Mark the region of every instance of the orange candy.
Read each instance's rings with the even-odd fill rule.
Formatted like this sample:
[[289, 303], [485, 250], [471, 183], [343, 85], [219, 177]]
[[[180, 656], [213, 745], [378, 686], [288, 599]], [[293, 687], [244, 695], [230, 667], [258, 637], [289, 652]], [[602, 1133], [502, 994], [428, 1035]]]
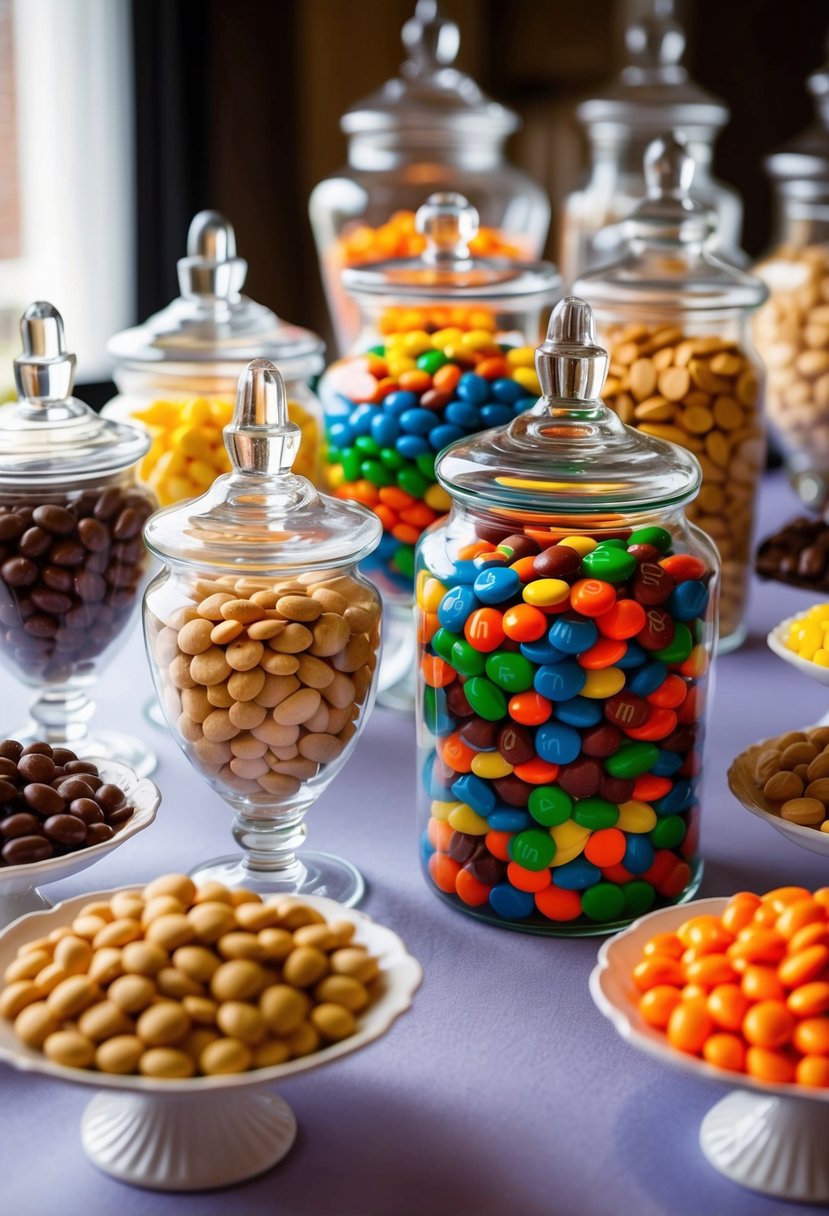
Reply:
[[456, 677], [456, 673], [441, 657], [433, 655], [425, 655], [421, 661], [421, 668], [424, 680], [430, 687], [438, 688], [447, 687]]
[[688, 981], [698, 984], [706, 988], [729, 984], [737, 979], [737, 974], [726, 954], [711, 953], [694, 960], [685, 966], [685, 975]]
[[731, 932], [735, 934], [751, 922], [755, 912], [761, 901], [756, 895], [746, 892], [736, 894], [730, 899], [721, 919], [724, 926]]
[[453, 830], [447, 821], [434, 818], [430, 819], [427, 830], [427, 835], [430, 843], [438, 852], [447, 853], [451, 838], [453, 834]]
[[802, 1020], [795, 1026], [793, 1034], [793, 1042], [796, 1049], [805, 1055], [829, 1055], [829, 1018], [819, 1016]]
[[829, 1087], [829, 1059], [822, 1056], [812, 1056], [806, 1055], [797, 1062], [795, 1079], [798, 1085], [817, 1088], [824, 1088]]
[[783, 960], [778, 967], [778, 975], [782, 983], [789, 988], [796, 988], [822, 977], [829, 963], [829, 947], [820, 944], [811, 946]]
[[612, 666], [625, 654], [627, 647], [625, 642], [601, 637], [595, 644], [580, 654], [577, 659], [579, 665], [588, 670], [597, 670]]
[[[527, 583], [535, 578], [534, 567], [534, 556], [530, 556], [521, 558], [511, 564], [510, 569], [517, 573], [522, 583]], [[565, 600], [565, 611], [568, 606]]]
[[743, 1021], [742, 1030], [747, 1041], [755, 1046], [774, 1049], [784, 1046], [791, 1039], [795, 1026], [795, 1019], [784, 1003], [778, 1000], [759, 1001], [749, 1009]]
[[508, 832], [491, 830], [484, 837], [485, 843], [487, 848], [491, 854], [500, 860], [507, 862], [511, 860], [509, 852], [509, 845], [512, 838], [512, 834]]
[[534, 757], [533, 759], [522, 764], [514, 767], [513, 772], [516, 777], [530, 784], [539, 785], [552, 783], [557, 779], [559, 772], [559, 765], [545, 761], [538, 757]]
[[696, 1054], [701, 1050], [706, 1040], [714, 1030], [714, 1023], [707, 1009], [707, 1002], [704, 996], [696, 996], [682, 1001], [671, 1013], [667, 1028], [668, 1039], [675, 1048], [686, 1053]]
[[681, 1001], [680, 991], [676, 986], [662, 984], [649, 989], [641, 996], [639, 1003], [639, 1010], [644, 1020], [650, 1025], [660, 1029], [665, 1029], [673, 1011]]
[[464, 628], [465, 637], [476, 650], [486, 653], [493, 651], [499, 647], [505, 638], [502, 615], [497, 609], [490, 607], [484, 607], [475, 610], [467, 619]]
[[642, 774], [635, 779], [633, 792], [631, 796], [632, 801], [651, 802], [664, 796], [672, 790], [673, 784], [670, 779], [646, 774]]
[[810, 1017], [829, 1012], [829, 982], [823, 981], [809, 982], [791, 992], [787, 999], [787, 1006], [796, 1017]]
[[504, 358], [499, 356], [489, 356], [480, 361], [475, 368], [475, 374], [489, 380], [494, 380], [508, 377], [510, 372], [510, 367]]
[[678, 932], [678, 936], [685, 947], [692, 948], [700, 955], [707, 953], [718, 953], [723, 951], [733, 942], [733, 936], [722, 924], [719, 917], [711, 915], [698, 915], [683, 924]]
[[462, 901], [469, 906], [481, 906], [487, 903], [491, 888], [477, 879], [466, 868], [461, 868], [455, 877], [455, 892]]
[[746, 1061], [746, 1048], [741, 1038], [735, 1034], [723, 1033], [714, 1033], [705, 1042], [702, 1049], [703, 1058], [710, 1064], [729, 1071], [744, 1072]]
[[676, 934], [667, 932], [656, 935], [647, 941], [643, 949], [643, 955], [648, 956], [659, 954], [667, 955], [678, 960], [682, 955], [684, 948], [683, 942]]
[[678, 961], [667, 956], [653, 955], [639, 962], [634, 969], [632, 975], [635, 985], [643, 992], [658, 985], [668, 985], [679, 987], [684, 983], [683, 971]]
[[428, 865], [429, 874], [436, 886], [446, 894], [456, 894], [456, 880], [461, 868], [459, 864], [447, 855], [437, 852], [429, 858]]
[[688, 687], [685, 682], [679, 675], [669, 674], [658, 688], [645, 698], [649, 704], [665, 709], [675, 709], [684, 702], [688, 694]]
[[746, 966], [742, 974], [741, 987], [744, 994], [752, 1001], [775, 1000], [784, 1000], [786, 995], [784, 989], [774, 968], [755, 964], [751, 964]]
[[741, 1029], [744, 1016], [749, 1008], [749, 1001], [737, 983], [723, 983], [714, 987], [708, 996], [707, 1004], [708, 1010], [716, 1025], [725, 1030], [736, 1031]]
[[381, 487], [378, 492], [380, 501], [396, 512], [406, 509], [414, 505], [418, 501], [400, 488], [393, 486], [388, 487]]
[[505, 635], [509, 638], [520, 643], [537, 640], [545, 634], [548, 628], [548, 620], [544, 613], [538, 608], [528, 604], [520, 604], [509, 609], [504, 613], [502, 622]]
[[540, 725], [548, 720], [552, 712], [552, 703], [533, 690], [514, 695], [509, 702], [509, 713], [513, 720], [523, 725], [530, 726]]
[[561, 922], [566, 922], [578, 918], [581, 914], [581, 898], [577, 891], [563, 889], [552, 884], [535, 894], [535, 903], [539, 912], [550, 920]]
[[741, 959], [753, 963], [778, 963], [785, 953], [786, 941], [772, 929], [754, 925], [750, 925], [740, 931], [735, 942], [728, 949], [729, 956], [733, 959]]
[[441, 738], [437, 744], [437, 750], [442, 760], [446, 762], [452, 769], [459, 773], [470, 773], [472, 769], [472, 761], [478, 753], [467, 744], [457, 732]]
[[646, 721], [641, 727], [625, 727], [625, 734], [634, 740], [655, 741], [667, 738], [676, 729], [677, 721], [677, 714], [671, 710], [654, 707], [650, 711]]
[[406, 391], [411, 391], [419, 394], [424, 392], [432, 387], [432, 377], [426, 372], [419, 369], [413, 369], [402, 373], [399, 377], [399, 384], [400, 388]]
[[581, 579], [572, 585], [570, 600], [571, 607], [585, 616], [597, 618], [608, 612], [616, 602], [616, 591], [611, 584], [595, 578]]
[[659, 565], [669, 572], [676, 582], [701, 579], [705, 572], [705, 563], [700, 559], [690, 554], [675, 554], [659, 560]]
[[539, 871], [530, 871], [512, 860], [507, 866], [507, 877], [510, 883], [518, 889], [526, 892], [535, 893], [542, 891], [552, 883], [552, 877], [549, 867]]
[[753, 1046], [748, 1049], [746, 1056], [746, 1072], [757, 1079], [774, 1083], [791, 1083], [795, 1078], [795, 1064], [793, 1058], [783, 1051], [773, 1050]]
[[616, 865], [621, 862], [626, 850], [626, 838], [624, 833], [617, 828], [607, 828], [593, 831], [584, 849], [584, 854], [588, 861], [600, 868]]
[[815, 925], [826, 926], [826, 915], [824, 910], [817, 904], [812, 899], [797, 901], [787, 906], [779, 915], [775, 923], [775, 929], [784, 937], [791, 941], [799, 931], [808, 926]]
[[439, 627], [439, 620], [436, 613], [420, 612], [417, 619], [417, 641], [422, 645], [428, 645], [434, 635]]
[[457, 386], [463, 373], [461, 369], [453, 363], [447, 363], [440, 368], [433, 374], [432, 379], [433, 387], [440, 392], [452, 392]]
[[608, 611], [597, 618], [596, 623], [599, 630], [605, 637], [616, 640], [626, 640], [632, 638], [644, 628], [646, 621], [645, 610], [635, 599], [618, 600]]

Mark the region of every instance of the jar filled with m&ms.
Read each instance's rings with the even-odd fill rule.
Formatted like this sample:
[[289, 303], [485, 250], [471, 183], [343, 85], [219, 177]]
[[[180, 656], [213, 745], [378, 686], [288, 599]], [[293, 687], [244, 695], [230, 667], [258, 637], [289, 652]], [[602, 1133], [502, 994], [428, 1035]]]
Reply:
[[322, 447], [322, 410], [308, 382], [323, 369], [324, 344], [317, 334], [279, 319], [271, 310], [241, 294], [248, 263], [237, 255], [233, 225], [215, 211], [202, 211], [193, 218], [188, 235], [187, 256], [177, 262], [181, 296], [143, 324], [113, 336], [107, 348], [116, 361], [114, 376], [119, 393], [104, 409], [106, 416], [140, 425], [151, 434], [151, 445], [139, 468], [139, 477], [153, 489], [163, 507], [203, 494], [217, 477], [230, 471], [230, 464], [222, 438], [223, 428], [231, 423], [238, 376], [252, 357], [269, 357], [278, 365], [286, 381], [291, 419], [302, 429], [301, 473], [318, 482]]
[[417, 211], [417, 224], [427, 244], [422, 256], [377, 263], [345, 272], [344, 282], [362, 310], [363, 326], [357, 352], [331, 365], [318, 387], [326, 415], [328, 481], [336, 497], [361, 502], [375, 512], [383, 525], [383, 537], [367, 571], [383, 592], [389, 610], [380, 685], [380, 702], [411, 706], [413, 697], [410, 675], [414, 660], [411, 615], [415, 545], [422, 532], [445, 514], [451, 502], [435, 476], [435, 458], [450, 442], [503, 423], [535, 404], [539, 388], [533, 362], [542, 316], [555, 298], [560, 282], [553, 265], [477, 258], [470, 252], [478, 227], [478, 213], [461, 194], [435, 194]]
[[558, 244], [559, 262], [566, 282], [571, 283], [582, 273], [618, 255], [625, 244], [624, 222], [644, 193], [643, 157], [648, 144], [665, 129], [681, 129], [688, 139], [697, 168], [692, 194], [717, 215], [716, 248], [730, 259], [745, 260], [739, 249], [743, 207], [738, 193], [711, 174], [714, 141], [730, 116], [725, 104], [691, 80], [682, 62], [686, 40], [684, 31], [675, 18], [673, 0], [650, 0], [647, 12], [629, 25], [625, 32], [628, 60], [619, 77], [601, 96], [583, 101], [576, 114], [586, 133], [590, 152], [589, 179], [564, 200]]
[[766, 455], [762, 410], [763, 371], [751, 341], [749, 320], [769, 294], [760, 280], [720, 260], [709, 248], [716, 225], [715, 215], [692, 197], [695, 163], [682, 136], [674, 134], [653, 141], [644, 157], [647, 193], [627, 222], [627, 240], [621, 258], [582, 277], [573, 288], [594, 307], [601, 340], [607, 345], [611, 362], [603, 396], [624, 422], [647, 434], [681, 446], [697, 455], [704, 476], [700, 492], [688, 509], [689, 517], [716, 541], [722, 560], [722, 599], [720, 609], [720, 649], [733, 650], [744, 640], [756, 494]]
[[628, 428], [600, 399], [608, 364], [608, 353], [596, 343], [591, 310], [572, 296], [555, 307], [547, 339], [535, 353], [542, 395], [534, 408], [484, 435], [452, 444], [437, 460], [437, 477], [454, 502], [448, 518], [420, 539], [417, 564], [419, 798], [422, 860], [427, 882], [450, 904], [484, 921], [541, 934], [591, 934], [618, 928], [656, 905], [691, 899], [702, 877], [698, 840], [704, 721], [717, 628], [719, 561], [714, 545], [684, 514], [702, 482], [699, 462], [691, 452]]
[[471, 198], [481, 215], [481, 225], [472, 242], [474, 256], [529, 260], [541, 256], [549, 227], [550, 203], [544, 191], [524, 173], [507, 162], [504, 153], [506, 140], [520, 126], [519, 116], [486, 96], [473, 79], [453, 66], [459, 47], [458, 25], [444, 17], [437, 0], [417, 0], [414, 16], [402, 28], [406, 58], [399, 75], [345, 112], [340, 124], [348, 140], [347, 165], [319, 183], [310, 195], [309, 210], [327, 299], [340, 352], [350, 350], [360, 331], [360, 312], [341, 281], [344, 269], [392, 258], [414, 257], [424, 251], [425, 240], [415, 221], [415, 211], [431, 191], [459, 191]]

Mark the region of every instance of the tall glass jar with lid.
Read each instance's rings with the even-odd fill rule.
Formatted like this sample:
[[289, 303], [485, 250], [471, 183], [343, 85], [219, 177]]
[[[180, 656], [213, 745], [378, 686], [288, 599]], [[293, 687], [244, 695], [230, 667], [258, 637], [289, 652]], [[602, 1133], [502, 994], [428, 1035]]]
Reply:
[[701, 485], [701, 469], [693, 453], [625, 426], [601, 399], [609, 355], [597, 344], [590, 308], [577, 298], [560, 302], [535, 360], [542, 391], [536, 406], [499, 428], [449, 446], [437, 460], [437, 474], [454, 504], [447, 519], [426, 533], [418, 546], [417, 609], [420, 641], [417, 712], [421, 854], [427, 883], [451, 905], [484, 921], [541, 934], [588, 934], [616, 929], [655, 905], [691, 899], [702, 877], [698, 843], [699, 789], [708, 682], [717, 632], [718, 558], [714, 545], [684, 514]]
[[414, 16], [402, 28], [406, 58], [399, 75], [347, 111], [340, 122], [348, 142], [347, 165], [319, 183], [310, 195], [309, 210], [328, 304], [341, 354], [350, 349], [360, 329], [359, 313], [342, 284], [343, 269], [390, 258], [414, 256], [424, 250], [423, 237], [415, 223], [415, 210], [431, 191], [459, 191], [477, 207], [482, 224], [472, 248], [477, 257], [494, 256], [528, 260], [541, 256], [549, 227], [550, 206], [545, 192], [504, 157], [505, 140], [519, 127], [519, 116], [486, 96], [472, 79], [452, 66], [459, 48], [459, 27], [444, 17], [437, 0], [417, 0]]
[[114, 376], [119, 393], [103, 410], [107, 416], [140, 424], [152, 434], [152, 445], [139, 470], [141, 478], [154, 490], [163, 506], [202, 494], [216, 477], [230, 469], [221, 431], [231, 420], [238, 377], [250, 358], [269, 357], [279, 366], [287, 385], [290, 414], [304, 433], [300, 472], [317, 481], [322, 443], [321, 408], [308, 383], [323, 369], [324, 344], [317, 334], [286, 321], [242, 294], [248, 263], [237, 255], [234, 227], [216, 211], [202, 211], [193, 218], [188, 235], [187, 255], [177, 262], [181, 296], [139, 326], [114, 335], [107, 348], [115, 360]]
[[711, 171], [714, 139], [730, 117], [726, 106], [691, 80], [681, 61], [685, 47], [685, 33], [674, 17], [674, 0], [651, 0], [649, 12], [626, 29], [627, 63], [618, 80], [602, 96], [584, 101], [576, 112], [588, 138], [591, 163], [587, 182], [565, 199], [559, 233], [559, 262], [565, 282], [571, 283], [585, 271], [616, 256], [624, 241], [622, 222], [644, 194], [643, 157], [647, 144], [666, 129], [680, 129], [685, 135], [697, 166], [693, 196], [717, 215], [716, 248], [727, 258], [744, 262], [744, 255], [739, 253], [743, 206], [737, 192], [714, 177]]
[[687, 145], [679, 137], [667, 136], [650, 144], [645, 159], [646, 196], [628, 220], [622, 258], [581, 278], [573, 288], [593, 305], [600, 334], [610, 353], [610, 370], [604, 398], [625, 422], [650, 435], [673, 442], [697, 455], [704, 475], [700, 493], [688, 508], [689, 517], [714, 539], [722, 556], [721, 649], [735, 649], [744, 639], [756, 491], [766, 456], [762, 414], [763, 370], [751, 343], [749, 326], [752, 315], [768, 296], [762, 281], [718, 259], [709, 248], [716, 226], [715, 215], [691, 197], [695, 165]]
[[809, 507], [824, 511], [829, 504], [829, 63], [808, 78], [807, 84], [815, 103], [815, 119], [809, 129], [765, 162], [774, 186], [776, 220], [771, 252], [757, 265], [756, 272], [769, 287], [770, 299], [755, 318], [754, 333], [757, 348], [768, 368], [767, 413], [785, 455], [788, 472], [800, 496]]
[[326, 415], [328, 480], [336, 496], [368, 505], [383, 523], [383, 539], [366, 569], [382, 591], [386, 605], [386, 634], [379, 698], [387, 707], [412, 708], [414, 645], [411, 620], [415, 544], [420, 534], [449, 508], [449, 499], [435, 478], [435, 458], [441, 449], [458, 438], [505, 422], [535, 402], [539, 386], [533, 366], [533, 348], [540, 331], [542, 315], [556, 297], [560, 281], [551, 263], [521, 263], [499, 258], [478, 258], [471, 252], [479, 224], [477, 212], [460, 194], [434, 194], [417, 212], [417, 226], [425, 241], [424, 254], [346, 270], [343, 282], [359, 309], [363, 328], [354, 353], [330, 366], [318, 386]]

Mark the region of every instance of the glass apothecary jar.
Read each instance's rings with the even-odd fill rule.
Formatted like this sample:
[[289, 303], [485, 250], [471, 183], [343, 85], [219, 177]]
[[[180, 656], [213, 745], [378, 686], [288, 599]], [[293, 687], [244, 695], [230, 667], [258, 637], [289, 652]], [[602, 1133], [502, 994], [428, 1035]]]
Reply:
[[688, 516], [715, 540], [722, 558], [722, 592], [720, 608], [720, 650], [734, 650], [744, 639], [756, 492], [766, 458], [762, 413], [763, 370], [750, 339], [750, 317], [768, 296], [762, 281], [725, 263], [710, 252], [710, 240], [715, 230], [715, 216], [690, 196], [695, 164], [681, 137], [667, 136], [651, 144], [644, 159], [647, 194], [628, 220], [625, 250], [622, 258], [581, 278], [573, 287], [594, 309], [600, 337], [610, 351], [610, 370], [603, 397], [628, 425], [693, 451], [703, 469], [700, 493], [688, 507]]
[[288, 419], [285, 384], [274, 364], [265, 359], [252, 361], [241, 376], [233, 420], [223, 433], [232, 466], [200, 499], [156, 513], [144, 528], [147, 547], [164, 565], [144, 596], [145, 643], [158, 695], [171, 732], [191, 764], [235, 813], [233, 835], [243, 855], [211, 861], [197, 870], [199, 877], [268, 892], [315, 893], [353, 904], [364, 891], [362, 878], [350, 863], [326, 854], [297, 851], [305, 836], [304, 814], [328, 786], [350, 756], [373, 699], [380, 645], [381, 604], [377, 591], [355, 568], [378, 543], [381, 529], [378, 518], [357, 503], [336, 501], [318, 493], [308, 480], [291, 472], [299, 448], [301, 429]]
[[808, 78], [807, 84], [815, 102], [815, 121], [809, 130], [765, 161], [774, 189], [776, 216], [772, 250], [754, 269], [766, 284], [771, 297], [755, 318], [753, 330], [757, 348], [767, 367], [766, 411], [783, 452], [791, 480], [807, 507], [824, 512], [829, 504], [829, 64]]
[[618, 255], [624, 243], [623, 222], [646, 192], [642, 166], [646, 146], [666, 129], [679, 129], [685, 134], [697, 167], [693, 190], [694, 197], [717, 215], [716, 248], [724, 257], [745, 264], [745, 257], [740, 251], [742, 203], [738, 194], [711, 174], [714, 141], [730, 116], [727, 107], [692, 81], [681, 62], [685, 47], [685, 33], [674, 17], [674, 0], [652, 0], [649, 12], [626, 29], [627, 62], [617, 83], [603, 96], [582, 102], [576, 114], [586, 133], [590, 152], [590, 170], [586, 184], [565, 198], [559, 230], [559, 262], [565, 282], [573, 283], [580, 274]]
[[155, 768], [155, 756], [143, 742], [114, 729], [89, 728], [95, 708], [87, 693], [125, 638], [138, 603], [149, 562], [141, 537], [142, 526], [157, 505], [151, 491], [136, 482], [136, 467], [150, 445], [146, 434], [137, 428], [103, 419], [72, 395], [76, 359], [66, 350], [62, 317], [49, 302], [31, 304], [21, 319], [23, 352], [13, 361], [18, 400], [0, 407], [0, 646], [7, 669], [37, 692], [29, 723], [3, 733], [28, 744], [36, 740], [70, 748], [82, 757], [99, 756], [124, 763], [143, 776]]
[[448, 518], [427, 532], [418, 545], [417, 610], [420, 641], [417, 720], [421, 855], [427, 883], [452, 906], [485, 921], [540, 934], [591, 934], [617, 929], [658, 904], [690, 900], [702, 877], [698, 845], [699, 789], [707, 695], [717, 631], [718, 555], [708, 537], [686, 519], [684, 509], [700, 488], [701, 470], [694, 454], [628, 428], [600, 399], [609, 356], [595, 341], [592, 316], [585, 302], [570, 297], [557, 306], [536, 363], [543, 394], [535, 407], [504, 426], [448, 447], [438, 459], [436, 473], [454, 502]]
[[237, 255], [234, 227], [216, 211], [202, 211], [193, 218], [188, 235], [187, 255], [177, 262], [181, 296], [141, 325], [114, 335], [107, 348], [115, 360], [114, 378], [120, 393], [104, 408], [104, 415], [146, 427], [153, 441], [138, 473], [155, 492], [163, 507], [201, 494], [230, 467], [221, 432], [231, 420], [238, 378], [247, 363], [255, 357], [270, 357], [279, 367], [286, 381], [291, 419], [301, 427], [304, 441], [298, 471], [316, 482], [319, 478], [323, 434], [321, 406], [308, 384], [323, 368], [324, 343], [315, 333], [284, 321], [267, 308], [242, 295], [248, 262]]
[[406, 57], [400, 75], [347, 111], [340, 123], [348, 141], [347, 165], [317, 185], [310, 196], [309, 209], [325, 291], [340, 352], [350, 351], [360, 329], [359, 312], [342, 283], [342, 270], [369, 262], [417, 256], [426, 246], [415, 222], [415, 211], [430, 192], [457, 191], [467, 196], [478, 209], [482, 225], [473, 242], [473, 254], [529, 261], [542, 255], [550, 220], [550, 202], [541, 187], [505, 160], [505, 141], [519, 127], [519, 116], [488, 98], [471, 78], [452, 67], [459, 48], [459, 27], [444, 18], [437, 0], [418, 0], [413, 18], [402, 29]]
[[555, 298], [561, 284], [553, 265], [477, 258], [470, 252], [478, 227], [478, 214], [461, 194], [432, 195], [416, 215], [427, 246], [417, 258], [391, 260], [344, 272], [344, 284], [360, 309], [362, 329], [356, 353], [330, 365], [319, 385], [328, 431], [327, 475], [335, 496], [369, 505], [383, 524], [383, 537], [366, 570], [381, 589], [387, 604], [387, 643], [380, 683], [380, 702], [400, 709], [413, 705], [414, 640], [410, 629], [415, 547], [419, 535], [449, 508], [449, 499], [434, 477], [437, 452], [456, 439], [504, 422], [536, 402], [538, 387], [532, 352], [541, 330], [541, 318]]

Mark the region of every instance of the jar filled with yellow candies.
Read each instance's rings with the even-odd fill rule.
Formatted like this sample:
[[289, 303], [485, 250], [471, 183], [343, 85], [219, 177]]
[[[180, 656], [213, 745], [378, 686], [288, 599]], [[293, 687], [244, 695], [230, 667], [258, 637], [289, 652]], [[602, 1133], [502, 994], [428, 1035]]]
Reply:
[[187, 255], [177, 262], [181, 295], [143, 324], [115, 335], [107, 348], [116, 361], [114, 378], [120, 393], [104, 409], [105, 415], [144, 426], [152, 436], [151, 446], [139, 469], [139, 477], [154, 490], [163, 507], [204, 493], [218, 476], [230, 470], [221, 431], [231, 422], [238, 375], [252, 357], [267, 357], [277, 364], [287, 385], [290, 419], [301, 428], [302, 442], [299, 472], [313, 481], [318, 480], [322, 433], [320, 404], [308, 384], [323, 368], [324, 343], [316, 333], [289, 323], [242, 294], [248, 263], [237, 255], [234, 227], [216, 211], [199, 212], [188, 230]]

